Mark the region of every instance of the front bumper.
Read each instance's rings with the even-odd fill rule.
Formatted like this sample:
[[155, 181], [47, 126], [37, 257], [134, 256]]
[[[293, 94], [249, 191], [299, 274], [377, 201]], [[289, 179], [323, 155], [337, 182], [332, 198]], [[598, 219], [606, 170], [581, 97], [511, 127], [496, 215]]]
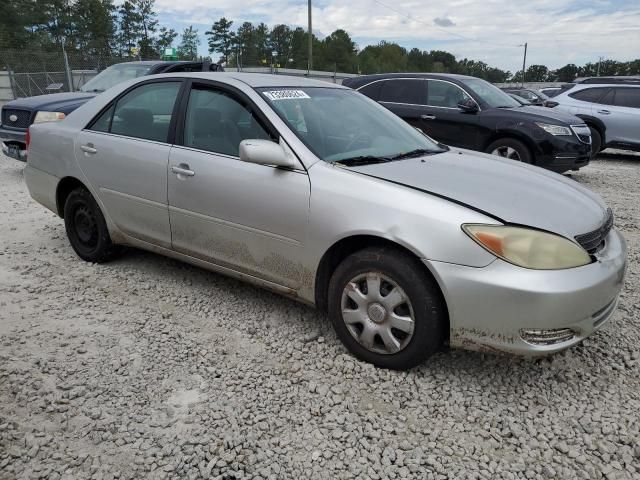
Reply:
[[0, 124], [0, 138], [2, 153], [7, 156], [20, 161], [26, 161], [27, 152], [26, 149], [26, 131], [5, 128]]
[[536, 156], [536, 165], [556, 172], [561, 173], [571, 170], [577, 170], [587, 165], [591, 158], [591, 145], [580, 141], [576, 136], [553, 136], [545, 133], [545, 139], [538, 144], [540, 150]]
[[529, 356], [539, 356], [561, 351], [580, 342], [604, 325], [614, 313], [619, 293], [622, 288], [626, 264], [627, 251], [624, 238], [613, 228], [607, 237], [605, 246], [597, 255], [596, 261], [583, 267], [551, 271], [531, 270], [515, 266], [498, 259], [483, 269], [425, 260], [428, 267], [436, 277], [444, 293], [450, 316], [450, 346], [473, 350], [503, 352]]

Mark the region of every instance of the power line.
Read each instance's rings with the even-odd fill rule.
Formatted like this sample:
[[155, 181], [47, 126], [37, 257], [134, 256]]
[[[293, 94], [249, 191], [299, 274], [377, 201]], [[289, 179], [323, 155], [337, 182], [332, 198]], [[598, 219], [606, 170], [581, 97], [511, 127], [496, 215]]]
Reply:
[[428, 26], [433, 29], [458, 37], [465, 40], [497, 46], [503, 47], [514, 48], [518, 47], [520, 45], [504, 44], [498, 43], [474, 38], [463, 35], [435, 26], [431, 23], [423, 20], [380, 1], [381, 0], [372, 0], [376, 3], [408, 19], [422, 24]]

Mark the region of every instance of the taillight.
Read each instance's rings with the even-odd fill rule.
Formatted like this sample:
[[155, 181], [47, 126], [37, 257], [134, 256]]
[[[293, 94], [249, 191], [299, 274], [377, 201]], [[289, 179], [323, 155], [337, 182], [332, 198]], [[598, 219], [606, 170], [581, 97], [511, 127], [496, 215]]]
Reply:
[[26, 134], [25, 141], [26, 145], [26, 149], [28, 150], [30, 142], [30, 130], [28, 127]]

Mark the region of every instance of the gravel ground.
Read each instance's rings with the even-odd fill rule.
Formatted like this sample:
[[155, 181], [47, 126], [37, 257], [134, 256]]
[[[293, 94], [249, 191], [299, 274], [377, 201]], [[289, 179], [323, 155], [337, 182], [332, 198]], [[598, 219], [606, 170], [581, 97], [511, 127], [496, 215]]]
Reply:
[[28, 197], [20, 163], [0, 158], [0, 479], [141, 479], [352, 479], [447, 479], [500, 478], [555, 479], [640, 478], [640, 265], [640, 157], [607, 155], [572, 176], [601, 194], [616, 212], [616, 224], [629, 242], [630, 264], [620, 308], [606, 328], [567, 352], [537, 361], [452, 350], [438, 355], [421, 367], [405, 373], [380, 370], [354, 360], [339, 343], [326, 319], [311, 309], [251, 286], [152, 254], [130, 249], [120, 260], [104, 265], [85, 264], [74, 255], [65, 237], [63, 222]]

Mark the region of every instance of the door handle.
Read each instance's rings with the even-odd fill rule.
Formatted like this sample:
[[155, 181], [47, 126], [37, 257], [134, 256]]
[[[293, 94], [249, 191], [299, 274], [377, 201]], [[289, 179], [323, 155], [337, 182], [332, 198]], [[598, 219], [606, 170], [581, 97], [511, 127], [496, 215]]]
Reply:
[[85, 145], [81, 145], [80, 149], [84, 152], [88, 154], [93, 154], [97, 153], [97, 149], [95, 148], [94, 147], [92, 143], [89, 143]]
[[420, 115], [420, 118], [424, 120], [432, 120], [436, 119], [436, 116], [431, 114], [424, 114]]
[[611, 113], [610, 112], [609, 110], [598, 110], [597, 112], [601, 114], [607, 115]]
[[174, 166], [171, 167], [171, 171], [175, 174], [180, 176], [180, 175], [188, 177], [192, 177], [195, 176], [195, 172], [191, 170], [187, 164], [181, 163], [180, 165]]

